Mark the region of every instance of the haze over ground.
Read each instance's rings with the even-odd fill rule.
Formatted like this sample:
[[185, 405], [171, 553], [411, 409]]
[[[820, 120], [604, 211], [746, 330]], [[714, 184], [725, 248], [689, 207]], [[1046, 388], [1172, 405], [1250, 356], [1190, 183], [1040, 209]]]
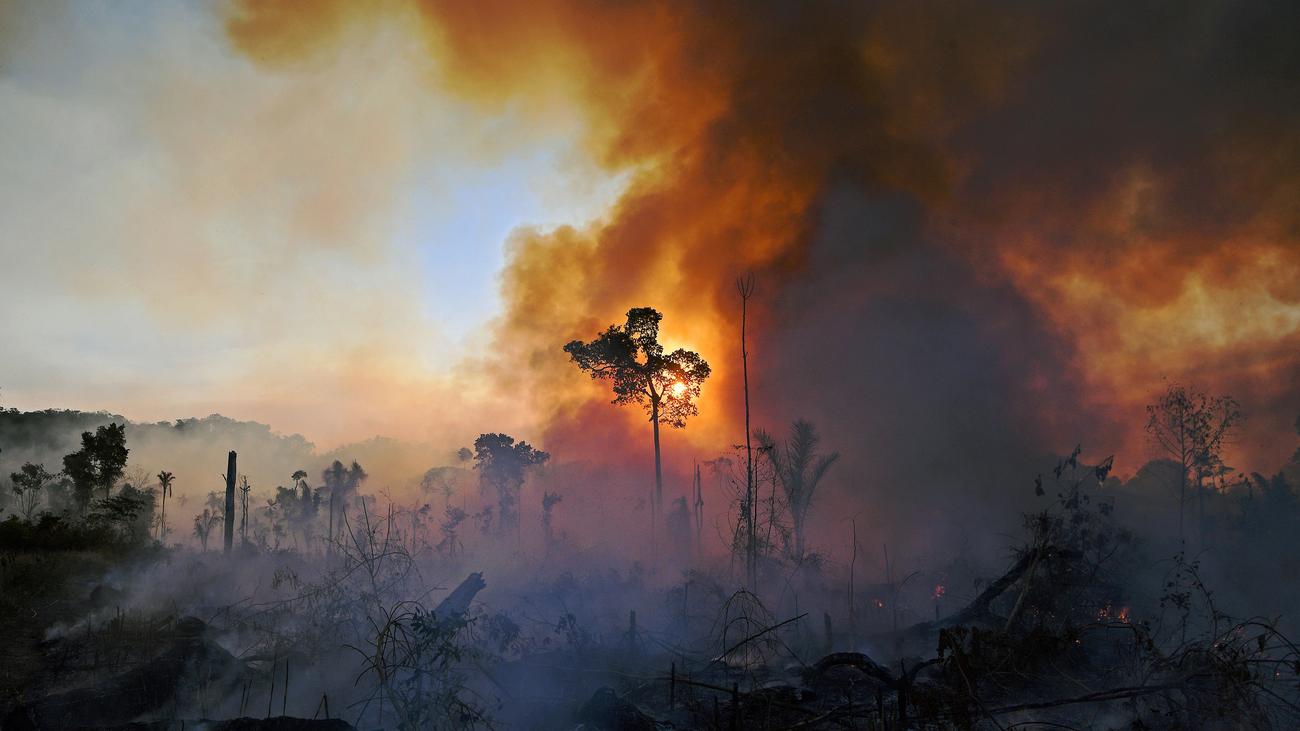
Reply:
[[979, 463], [979, 491], [997, 491], [1041, 457], [1083, 443], [1130, 474], [1149, 457], [1142, 407], [1173, 380], [1236, 396], [1251, 417], [1231, 451], [1234, 465], [1267, 471], [1286, 461], [1293, 447], [1280, 441], [1300, 407], [1300, 148], [1294, 6], [1200, 2], [1136, 12], [1125, 2], [1096, 6], [813, 4], [794, 14], [778, 3], [620, 5], [476, 3], [317, 4], [306, 14], [277, 2], [139, 5], [124, 13], [57, 3], [0, 3], [0, 189], [5, 405], [106, 409], [143, 421], [226, 413], [331, 447], [379, 434], [451, 448], [485, 430], [518, 433], [569, 459], [646, 465], [650, 448], [640, 415], [608, 407], [606, 392], [575, 373], [558, 346], [618, 321], [632, 305], [664, 310], [666, 339], [699, 350], [715, 367], [692, 426], [668, 435], [667, 460], [678, 475], [740, 439], [734, 277], [751, 270], [759, 277], [752, 347], [756, 423], [775, 429], [799, 415], [815, 421], [846, 457], [835, 488], [849, 499], [878, 504], [900, 484], [924, 480], [940, 494], [969, 491], [953, 470]]

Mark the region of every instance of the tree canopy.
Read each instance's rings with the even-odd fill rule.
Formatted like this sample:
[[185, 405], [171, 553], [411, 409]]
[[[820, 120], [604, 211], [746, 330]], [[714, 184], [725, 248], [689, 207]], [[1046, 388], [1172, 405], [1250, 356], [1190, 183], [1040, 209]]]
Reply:
[[55, 477], [42, 465], [28, 462], [24, 464], [19, 471], [11, 474], [12, 490], [18, 498], [19, 505], [25, 520], [30, 521], [40, 501], [41, 492]]
[[517, 495], [524, 481], [528, 468], [546, 463], [551, 456], [546, 452], [537, 450], [524, 441], [517, 441], [507, 434], [487, 433], [479, 436], [474, 443], [475, 469], [479, 470], [482, 484], [491, 487], [497, 492], [501, 519], [499, 526], [502, 530], [517, 522]]
[[346, 467], [339, 460], [335, 460], [322, 474], [324, 486], [328, 493], [338, 499], [346, 501], [354, 495], [358, 487], [367, 479], [368, 475], [357, 461], [353, 461], [350, 466]]
[[699, 414], [694, 400], [699, 396], [702, 383], [711, 375], [711, 366], [697, 353], [680, 348], [666, 354], [659, 340], [659, 328], [663, 315], [653, 308], [642, 307], [629, 310], [624, 326], [612, 325], [590, 342], [572, 341], [564, 346], [572, 361], [595, 379], [610, 381], [615, 394], [612, 404], [640, 404], [653, 418], [657, 414], [659, 421], [675, 428], [684, 428], [687, 418]]
[[83, 509], [88, 505], [95, 489], [103, 490], [106, 499], [112, 487], [123, 474], [129, 451], [126, 445], [124, 425], [115, 423], [96, 428], [94, 433], [87, 431], [81, 434], [82, 449], [63, 457], [64, 471], [72, 481], [77, 502]]
[[817, 487], [829, 469], [840, 458], [837, 452], [823, 454], [818, 451], [820, 436], [812, 423], [801, 419], [792, 423], [789, 439], [782, 444], [766, 431], [757, 430], [754, 436], [759, 441], [761, 453], [765, 454], [773, 467], [774, 475], [782, 491], [792, 518], [796, 541], [795, 556], [801, 559], [806, 552], [806, 519]]

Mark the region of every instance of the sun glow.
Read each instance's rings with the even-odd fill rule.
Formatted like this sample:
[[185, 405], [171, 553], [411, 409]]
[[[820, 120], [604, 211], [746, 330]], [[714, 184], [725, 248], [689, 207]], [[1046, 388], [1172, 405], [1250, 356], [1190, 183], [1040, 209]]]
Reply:
[[670, 387], [671, 392], [674, 397], [681, 397], [687, 392], [687, 385], [680, 381], [678, 381], [673, 383]]

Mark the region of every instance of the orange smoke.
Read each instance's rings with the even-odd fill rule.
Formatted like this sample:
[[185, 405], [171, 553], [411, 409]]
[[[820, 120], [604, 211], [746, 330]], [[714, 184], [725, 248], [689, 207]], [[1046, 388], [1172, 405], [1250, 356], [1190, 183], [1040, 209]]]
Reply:
[[[602, 220], [546, 232], [521, 230], [512, 238], [503, 283], [505, 305], [487, 367], [510, 393], [527, 394], [547, 433], [537, 441], [572, 458], [645, 453], [648, 440], [640, 412], [616, 412], [603, 388], [579, 375], [559, 349], [570, 338], [589, 338], [636, 305], [662, 309], [665, 340], [698, 350], [715, 367], [696, 420], [668, 446], [669, 460], [716, 453], [740, 438], [736, 275], [755, 270], [761, 282], [753, 322], [759, 364], [813, 357], [807, 353], [763, 352], [764, 335], [791, 318], [775, 308], [789, 282], [803, 276], [823, 226], [822, 201], [842, 186], [867, 199], [897, 195], [922, 210], [921, 223], [901, 242], [862, 241], [845, 260], [868, 275], [897, 248], [932, 246], [954, 256], [990, 286], [1007, 287], [1032, 307], [1059, 344], [1022, 343], [1025, 349], [1063, 354], [1041, 356], [1066, 382], [1081, 373], [1082, 403], [1056, 403], [1035, 384], [1044, 401], [1016, 408], [1045, 425], [1039, 438], [1062, 449], [1082, 438], [1123, 454], [1130, 470], [1143, 460], [1142, 408], [1167, 379], [1194, 380], [1210, 390], [1231, 390], [1272, 429], [1294, 416], [1300, 336], [1300, 125], [1279, 124], [1277, 109], [1223, 91], [1221, 99], [1165, 68], [1153, 53], [1186, 46], [1181, 17], [1129, 37], [1109, 30], [1124, 8], [1078, 15], [1073, 10], [999, 11], [973, 1], [921, 7], [830, 4], [527, 2], [297, 3], [248, 0], [235, 4], [227, 28], [236, 47], [267, 66], [304, 62], [346, 40], [349, 30], [383, 21], [412, 29], [429, 50], [430, 82], [488, 107], [548, 117], [580, 114], [588, 153], [609, 170], [628, 174], [627, 191]], [[1108, 431], [1081, 435], [1070, 412], [1095, 412]], [[1249, 459], [1276, 461], [1292, 448], [1272, 445], [1249, 452]], [[1209, 43], [1190, 64], [1217, 68], [1219, 47]], [[932, 281], [932, 291], [893, 294], [922, 299], [944, 291], [944, 281]], [[862, 377], [862, 363], [845, 363], [843, 378]], [[851, 322], [836, 337], [857, 338]], [[827, 332], [841, 325], [826, 311]]]

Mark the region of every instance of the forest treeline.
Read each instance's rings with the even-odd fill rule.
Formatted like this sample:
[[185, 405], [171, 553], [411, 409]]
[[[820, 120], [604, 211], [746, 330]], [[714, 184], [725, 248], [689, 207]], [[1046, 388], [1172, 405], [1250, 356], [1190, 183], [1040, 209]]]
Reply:
[[[365, 447], [380, 446], [379, 459], [400, 443], [377, 440], [353, 450], [354, 458], [325, 459], [345, 452], [318, 455], [302, 436], [281, 436], [265, 425], [217, 416], [139, 425], [112, 414], [49, 410], [32, 412], [0, 409], [0, 507], [5, 547], [32, 547], [191, 543], [201, 548], [224, 518], [218, 469], [197, 494], [177, 499], [173, 485], [178, 471], [152, 445], [180, 446], [173, 455], [180, 462], [191, 449], [210, 459], [213, 448], [235, 443], [244, 448], [243, 464], [266, 470], [268, 461], [279, 468], [282, 479], [239, 477], [238, 533], [241, 544], [265, 550], [303, 550], [335, 534], [345, 506], [376, 505], [388, 484], [377, 483], [365, 469]], [[1158, 527], [1196, 551], [1210, 545], [1266, 557], [1243, 565], [1244, 574], [1282, 561], [1293, 571], [1300, 557], [1266, 549], [1281, 544], [1300, 518], [1300, 448], [1288, 463], [1268, 472], [1242, 472], [1223, 462], [1223, 442], [1242, 417], [1227, 400], [1175, 386], [1153, 398], [1148, 421], [1151, 460], [1126, 479], [1110, 475], [1099, 490], [1118, 506], [1120, 518], [1150, 535]], [[467, 534], [490, 536], [519, 527], [519, 502], [529, 469], [549, 463], [553, 456], [506, 435], [484, 434], [476, 443], [421, 469], [408, 469], [405, 480], [418, 496], [411, 504], [410, 532], [419, 534], [433, 550], [452, 555], [463, 550]], [[827, 549], [808, 545], [808, 523], [816, 524], [816, 487], [840, 455], [822, 446], [823, 437], [813, 424], [797, 419], [786, 433], [755, 429], [755, 496], [756, 551], [765, 559], [803, 560]], [[706, 488], [731, 492], [733, 551], [748, 551], [745, 453], [741, 446], [696, 465], [690, 489], [657, 512], [670, 543], [696, 545], [705, 539], [699, 506]], [[552, 539], [563, 494], [552, 490], [529, 496], [529, 511]], [[475, 508], [453, 496], [475, 494]], [[1187, 441], [1200, 428], [1204, 445]]]

